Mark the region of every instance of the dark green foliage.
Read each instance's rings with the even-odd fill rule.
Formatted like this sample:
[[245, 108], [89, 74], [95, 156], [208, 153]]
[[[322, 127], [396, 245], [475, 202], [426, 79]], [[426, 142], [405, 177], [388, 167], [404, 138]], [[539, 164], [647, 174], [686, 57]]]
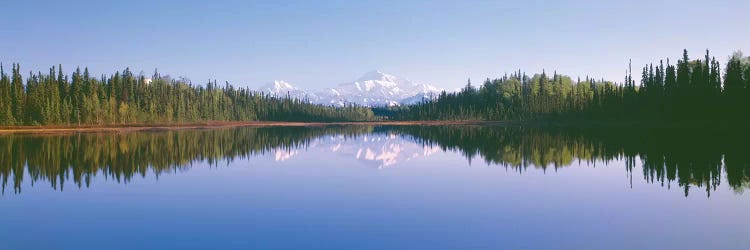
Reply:
[[572, 81], [570, 77], [554, 73], [551, 79], [544, 71], [530, 78], [520, 71], [494, 80], [487, 79], [478, 91], [469, 85], [457, 93], [443, 93], [435, 100], [405, 107], [393, 108], [387, 111], [377, 110], [383, 114], [389, 114], [392, 119], [409, 120], [527, 120], [582, 121], [687, 122], [727, 123], [746, 120], [747, 112], [750, 108], [750, 59], [742, 57], [741, 53], [734, 54], [727, 64], [723, 88], [720, 64], [706, 52], [704, 59], [690, 61], [686, 49], [676, 65], [672, 65], [666, 59], [666, 66], [661, 60], [658, 65], [650, 64], [642, 68], [640, 85], [636, 86], [629, 67], [623, 84], [591, 79]]
[[11, 85], [9, 77], [5, 74], [4, 67], [0, 63], [0, 124], [15, 124], [15, 120], [13, 116], [13, 112], [12, 91]]
[[339, 121], [363, 121], [375, 119], [372, 111], [365, 107], [353, 106], [338, 108], [322, 105], [314, 105], [302, 100], [275, 97], [254, 92], [247, 88], [236, 88], [228, 84], [222, 87], [214, 81], [204, 86], [191, 84], [187, 81], [162, 76], [157, 72], [150, 78], [134, 75], [129, 69], [99, 78], [91, 77], [87, 68], [77, 68], [70, 79], [62, 73], [62, 66], [51, 68], [48, 73], [29, 73], [25, 83], [18, 64], [13, 64], [10, 76], [2, 69], [0, 73], [0, 126], [25, 125], [101, 125], [147, 123], [179, 123], [209, 121], [316, 121], [324, 122]]
[[[526, 120], [549, 116], [571, 115], [575, 113], [584, 112], [592, 113], [611, 106], [611, 100], [602, 97], [617, 94], [621, 95], [623, 88], [606, 81], [590, 79], [573, 81], [570, 77], [555, 73], [551, 78], [544, 72], [530, 77], [524, 73], [518, 72], [497, 79], [487, 79], [477, 90], [468, 86], [458, 93], [441, 93], [436, 100], [421, 103], [416, 105], [390, 109], [393, 119], [410, 120]], [[388, 113], [380, 110], [379, 113]]]

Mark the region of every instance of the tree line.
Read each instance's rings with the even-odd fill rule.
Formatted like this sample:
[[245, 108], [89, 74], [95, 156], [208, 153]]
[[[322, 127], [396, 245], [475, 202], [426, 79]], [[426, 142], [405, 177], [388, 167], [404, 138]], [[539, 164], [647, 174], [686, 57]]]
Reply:
[[13, 64], [9, 74], [0, 63], [0, 126], [43, 125], [103, 125], [149, 123], [183, 123], [207, 121], [369, 121], [384, 117], [395, 120], [513, 120], [679, 122], [691, 121], [729, 123], [745, 122], [750, 105], [750, 59], [737, 52], [731, 56], [722, 71], [721, 64], [706, 51], [705, 57], [691, 61], [686, 50], [675, 65], [668, 59], [646, 65], [641, 70], [641, 81], [637, 84], [633, 79], [632, 67], [628, 67], [624, 81], [618, 83], [589, 77], [576, 79], [554, 72], [550, 74], [545, 71], [530, 76], [520, 70], [496, 79], [486, 79], [478, 88], [469, 81], [462, 90], [454, 93], [442, 92], [435, 100], [425, 100], [415, 105], [385, 108], [369, 108], [353, 105], [339, 108], [325, 105], [312, 104], [308, 101], [259, 93], [246, 88], [237, 88], [227, 83], [221, 87], [216, 81], [210, 81], [204, 85], [194, 85], [186, 79], [173, 79], [155, 72], [150, 78], [132, 73], [129, 69], [93, 78], [85, 67], [82, 72], [78, 67], [70, 76], [63, 74], [62, 66], [51, 67], [47, 73], [31, 72], [24, 78], [19, 64]]
[[441, 93], [435, 100], [427, 100], [412, 106], [375, 109], [376, 114], [399, 120], [531, 120], [536, 119], [590, 121], [644, 121], [667, 122], [698, 121], [728, 122], [745, 121], [750, 107], [750, 57], [744, 57], [741, 52], [734, 53], [727, 62], [722, 75], [721, 64], [707, 52], [702, 59], [690, 60], [686, 49], [675, 65], [668, 59], [646, 65], [641, 69], [641, 81], [637, 85], [632, 76], [632, 67], [628, 67], [624, 81], [619, 83], [591, 78], [576, 79], [554, 72], [551, 76], [546, 71], [530, 76], [520, 71], [495, 79], [486, 79], [481, 86], [475, 87], [470, 80], [462, 90], [456, 93]]
[[63, 74], [62, 66], [51, 67], [47, 73], [31, 72], [24, 78], [19, 64], [12, 64], [10, 73], [6, 72], [4, 67], [0, 64], [0, 126], [41, 125], [101, 125], [147, 123], [177, 123], [211, 121], [351, 121], [373, 120], [373, 113], [367, 108], [353, 105], [340, 108], [312, 104], [302, 100], [267, 95], [253, 91], [248, 88], [237, 88], [227, 83], [223, 86], [218, 85], [216, 81], [210, 81], [205, 85], [195, 85], [184, 79], [173, 79], [155, 72], [150, 79], [142, 75], [136, 75], [128, 69], [109, 75], [103, 75], [99, 78], [91, 76], [87, 68], [82, 71], [78, 68], [69, 76]]

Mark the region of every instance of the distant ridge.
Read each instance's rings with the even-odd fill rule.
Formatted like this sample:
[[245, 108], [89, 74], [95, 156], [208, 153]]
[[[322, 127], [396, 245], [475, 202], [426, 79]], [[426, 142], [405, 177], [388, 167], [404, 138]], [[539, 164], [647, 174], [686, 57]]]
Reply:
[[426, 99], [434, 98], [443, 90], [429, 84], [417, 83], [388, 74], [378, 70], [373, 70], [364, 74], [355, 81], [338, 84], [336, 87], [308, 91], [302, 90], [287, 82], [278, 80], [265, 85], [258, 90], [272, 95], [283, 96], [288, 96], [295, 98], [308, 100], [314, 103], [336, 106], [344, 106], [348, 104], [356, 104], [366, 106], [395, 106], [416, 103]]

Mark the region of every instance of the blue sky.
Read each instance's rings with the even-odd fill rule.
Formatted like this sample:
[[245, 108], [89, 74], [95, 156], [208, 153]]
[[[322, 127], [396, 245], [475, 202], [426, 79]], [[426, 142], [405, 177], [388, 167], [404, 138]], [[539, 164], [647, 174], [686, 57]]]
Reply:
[[211, 78], [242, 86], [256, 87], [274, 80], [284, 80], [304, 88], [327, 87], [354, 80], [367, 71], [378, 69], [399, 76], [449, 89], [460, 87], [470, 77], [476, 82], [520, 69], [530, 73], [544, 69], [582, 77], [586, 75], [620, 81], [631, 57], [636, 70], [643, 64], [666, 57], [677, 58], [685, 47], [691, 52], [691, 58], [702, 56], [707, 48], [722, 62], [736, 49], [750, 52], [750, 34], [748, 30], [750, 1], [473, 1], [144, 1], [31, 1], [5, 0], [0, 15], [0, 60], [5, 64], [20, 62], [23, 70], [46, 70], [49, 66], [61, 63], [68, 72], [78, 65], [87, 66], [95, 74], [110, 73], [127, 67], [150, 75], [156, 67], [161, 73], [187, 77], [200, 84]]

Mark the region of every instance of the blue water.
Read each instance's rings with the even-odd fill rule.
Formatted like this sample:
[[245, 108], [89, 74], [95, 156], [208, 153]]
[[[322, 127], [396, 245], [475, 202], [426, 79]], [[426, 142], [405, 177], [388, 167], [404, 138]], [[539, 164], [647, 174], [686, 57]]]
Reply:
[[124, 182], [99, 171], [89, 185], [78, 186], [71, 180], [54, 188], [48, 180], [32, 181], [27, 170], [18, 193], [7, 187], [0, 199], [0, 249], [410, 249], [750, 249], [750, 196], [724, 182], [708, 194], [705, 187], [694, 187], [688, 197], [679, 185], [646, 181], [639, 166], [628, 173], [624, 159], [572, 162], [556, 169], [531, 166], [523, 170], [487, 162], [479, 155], [468, 158], [462, 150], [441, 149], [440, 145], [427, 145], [397, 133], [368, 133], [346, 138], [333, 134], [312, 139], [308, 145], [290, 148], [270, 149], [263, 153], [214, 161], [196, 159], [173, 170], [156, 174], [153, 170]]

